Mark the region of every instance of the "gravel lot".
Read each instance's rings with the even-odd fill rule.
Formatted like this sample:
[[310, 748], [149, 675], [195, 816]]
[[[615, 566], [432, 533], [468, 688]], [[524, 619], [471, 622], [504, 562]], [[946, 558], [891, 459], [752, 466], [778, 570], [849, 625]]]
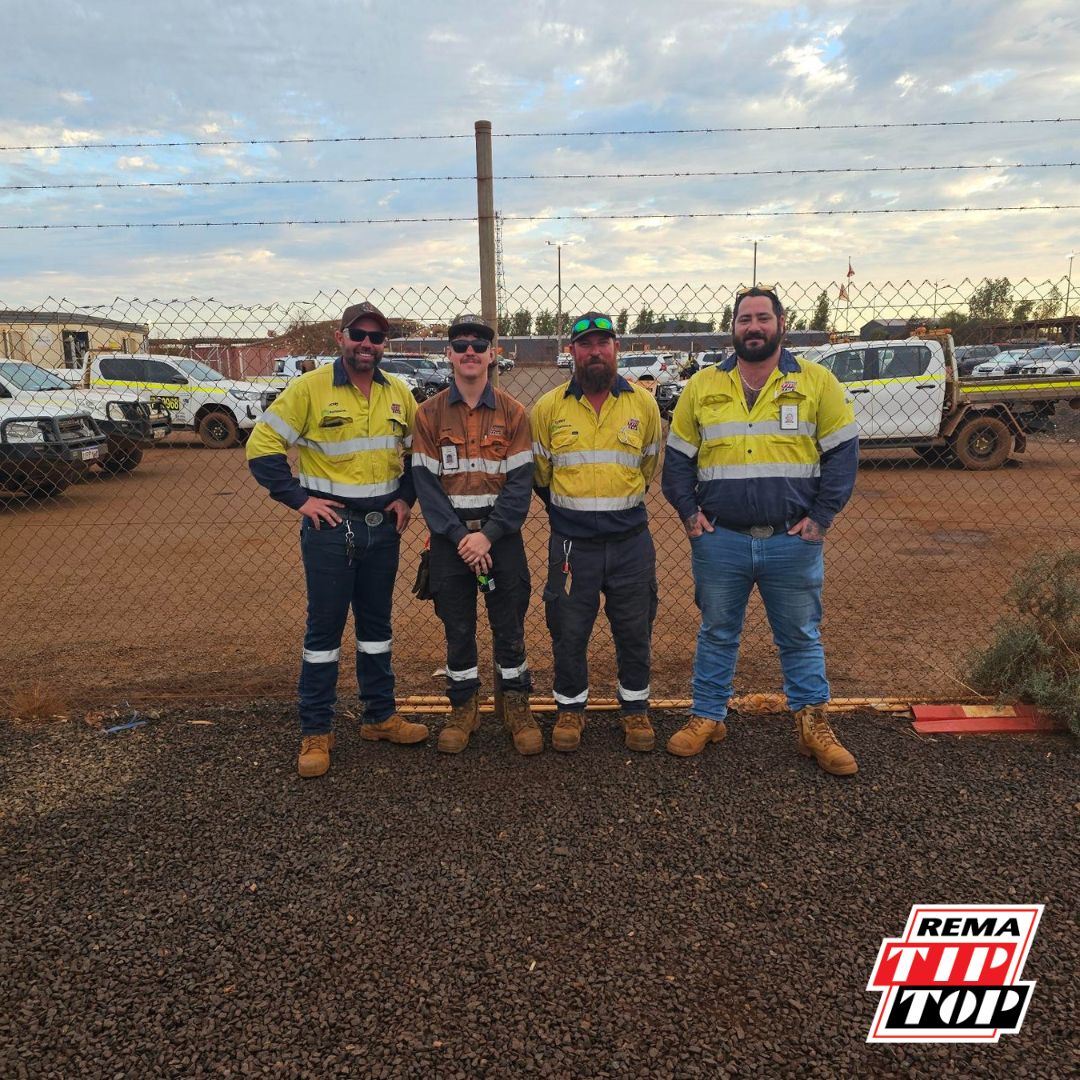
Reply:
[[[612, 716], [591, 715], [580, 753], [520, 759], [489, 720], [462, 756], [363, 743], [345, 718], [330, 775], [306, 783], [295, 777], [295, 730], [290, 708], [267, 703], [233, 708], [174, 708], [133, 731], [105, 735], [78, 721], [33, 726], [0, 725], [0, 998], [0, 1073], [7, 1077], [287, 1076], [482, 1077], [905, 1076], [1064, 1077], [1080, 1070], [1075, 1022], [1080, 1014], [1077, 835], [1080, 755], [1067, 737], [918, 739], [902, 720], [872, 715], [842, 718], [836, 726], [861, 763], [858, 777], [837, 781], [795, 754], [788, 720], [737, 720], [728, 741], [689, 761], [625, 752]], [[900, 934], [913, 902], [1037, 902], [1048, 905], [1024, 974], [1038, 982], [1022, 1033], [990, 1046], [866, 1046], [878, 997], [864, 990], [881, 938]], [[670, 714], [657, 719], [664, 736], [682, 720]]]

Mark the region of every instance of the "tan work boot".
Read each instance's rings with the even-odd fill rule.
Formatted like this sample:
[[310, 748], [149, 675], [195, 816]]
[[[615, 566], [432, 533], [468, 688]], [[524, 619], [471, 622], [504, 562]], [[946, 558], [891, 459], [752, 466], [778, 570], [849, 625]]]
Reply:
[[334, 746], [335, 737], [333, 733], [319, 735], [302, 736], [301, 748], [298, 760], [298, 772], [301, 777], [310, 778], [321, 776], [327, 772], [330, 766], [330, 752]]
[[585, 717], [583, 712], [571, 711], [559, 711], [552, 735], [552, 748], [558, 751], [574, 751], [579, 747], [581, 734], [585, 726]]
[[528, 697], [525, 693], [508, 692], [504, 694], [503, 703], [505, 725], [511, 734], [515, 749], [523, 755], [539, 754], [543, 749], [543, 735], [530, 709]]
[[843, 776], [855, 774], [858, 768], [854, 757], [838, 741], [828, 722], [825, 704], [806, 706], [795, 714], [799, 752], [805, 756], [814, 756], [821, 768], [830, 774]]
[[682, 757], [697, 756], [708, 744], [721, 741], [726, 737], [727, 731], [726, 724], [721, 721], [715, 721], [691, 714], [688, 722], [668, 739], [666, 748], [671, 754]]
[[443, 753], [459, 753], [467, 747], [470, 735], [479, 727], [478, 698], [474, 693], [466, 702], [452, 707], [450, 717], [440, 733], [436, 748]]
[[622, 720], [625, 736], [625, 746], [632, 751], [645, 752], [653, 750], [655, 745], [655, 732], [646, 713], [623, 713]]
[[394, 713], [382, 723], [361, 724], [360, 733], [363, 739], [372, 741], [385, 740], [399, 744], [414, 744], [425, 740], [429, 733], [426, 725], [407, 721], [398, 714]]

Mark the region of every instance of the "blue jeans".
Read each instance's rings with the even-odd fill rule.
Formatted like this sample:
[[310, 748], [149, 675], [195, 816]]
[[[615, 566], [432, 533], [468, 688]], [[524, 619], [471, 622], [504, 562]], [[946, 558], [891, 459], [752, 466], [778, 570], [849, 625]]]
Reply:
[[830, 692], [825, 672], [825, 658], [819, 630], [822, 613], [821, 595], [824, 576], [823, 543], [809, 542], [783, 532], [762, 540], [718, 527], [691, 541], [695, 600], [702, 614], [693, 669], [693, 714], [717, 721], [725, 719], [733, 688], [733, 679], [747, 604], [754, 584], [759, 588], [779, 654], [788, 707], [793, 711], [829, 700]]
[[[391, 605], [399, 558], [400, 539], [391, 518], [376, 526], [368, 526], [361, 520], [346, 520], [334, 527], [325, 523], [317, 530], [306, 517], [301, 527], [300, 544], [307, 585], [307, 622], [298, 692], [301, 729], [305, 736], [331, 732], [342, 638], [350, 606], [353, 610], [356, 633], [356, 671], [364, 723], [378, 723], [388, 718], [395, 710], [395, 682], [391, 664]], [[350, 530], [352, 535], [352, 557], [346, 549]]]

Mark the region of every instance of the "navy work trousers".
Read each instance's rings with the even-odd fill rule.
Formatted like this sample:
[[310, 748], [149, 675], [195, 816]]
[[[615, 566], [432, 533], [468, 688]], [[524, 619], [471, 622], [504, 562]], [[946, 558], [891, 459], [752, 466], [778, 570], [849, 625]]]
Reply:
[[[617, 695], [625, 713], [647, 712], [650, 692], [651, 634], [657, 608], [657, 591], [654, 542], [647, 529], [634, 536], [616, 540], [586, 540], [565, 538], [553, 532], [549, 541], [547, 584], [544, 591], [546, 621], [553, 643], [554, 676], [553, 691], [558, 711], [584, 711], [589, 697], [587, 650], [602, 595], [615, 646], [618, 678]], [[570, 544], [569, 574], [564, 574], [566, 544]]]
[[[476, 694], [480, 686], [476, 637], [478, 588], [476, 573], [457, 555], [457, 545], [442, 535], [432, 535], [430, 550], [430, 577], [436, 612], [444, 625], [447, 644], [447, 694], [452, 705], [462, 704]], [[504, 690], [525, 693], [531, 690], [531, 678], [525, 654], [524, 623], [530, 599], [531, 582], [522, 538], [520, 532], [509, 534], [494, 542], [490, 551], [495, 589], [484, 594], [493, 639], [495, 659]]]
[[393, 590], [398, 566], [400, 540], [392, 517], [387, 516], [379, 525], [369, 526], [362, 520], [347, 519], [333, 527], [324, 522], [317, 530], [306, 517], [299, 536], [307, 587], [307, 622], [298, 692], [301, 729], [304, 736], [331, 732], [343, 632], [351, 605], [356, 629], [356, 670], [364, 723], [381, 723], [395, 711], [395, 683], [391, 665], [391, 614]]

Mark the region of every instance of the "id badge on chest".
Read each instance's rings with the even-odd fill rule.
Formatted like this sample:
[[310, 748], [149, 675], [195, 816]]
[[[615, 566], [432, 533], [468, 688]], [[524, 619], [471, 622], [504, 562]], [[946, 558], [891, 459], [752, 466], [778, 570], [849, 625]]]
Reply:
[[447, 472], [454, 472], [458, 470], [459, 466], [458, 451], [456, 445], [450, 444], [440, 446], [443, 470]]
[[798, 406], [794, 404], [782, 404], [780, 407], [780, 429], [783, 431], [797, 431], [799, 426], [798, 411]]

